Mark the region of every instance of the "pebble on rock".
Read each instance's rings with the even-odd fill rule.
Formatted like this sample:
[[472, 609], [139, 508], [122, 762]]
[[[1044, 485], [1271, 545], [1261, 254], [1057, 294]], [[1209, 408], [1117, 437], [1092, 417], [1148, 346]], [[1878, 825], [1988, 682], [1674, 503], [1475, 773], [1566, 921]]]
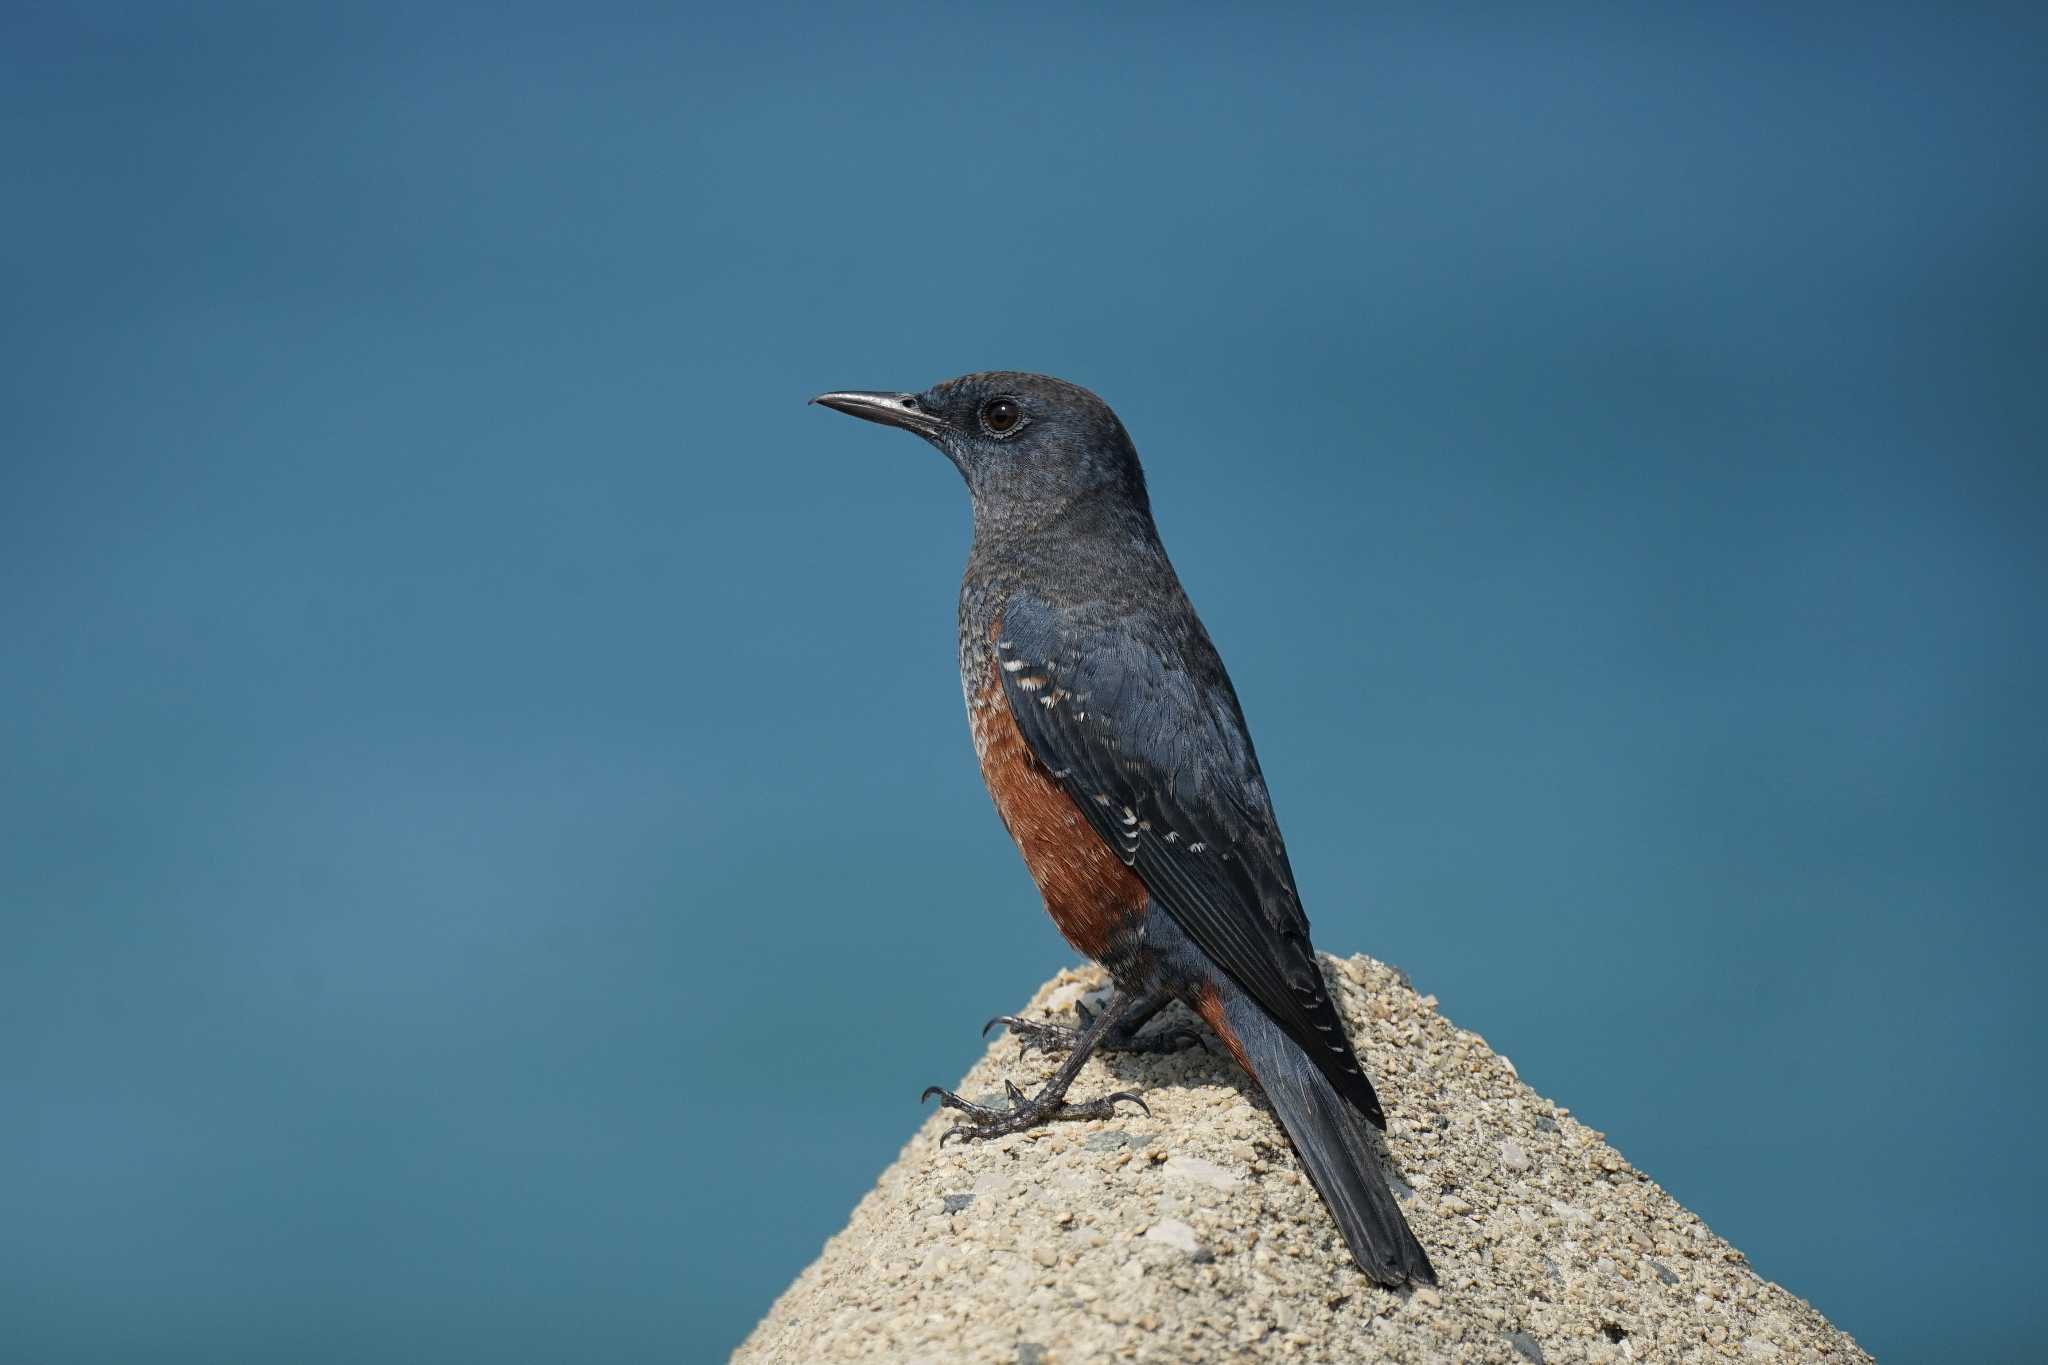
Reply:
[[1203, 1249], [1192, 1227], [1177, 1219], [1167, 1218], [1153, 1225], [1144, 1235], [1148, 1241], [1156, 1242], [1194, 1256], [1200, 1253]]

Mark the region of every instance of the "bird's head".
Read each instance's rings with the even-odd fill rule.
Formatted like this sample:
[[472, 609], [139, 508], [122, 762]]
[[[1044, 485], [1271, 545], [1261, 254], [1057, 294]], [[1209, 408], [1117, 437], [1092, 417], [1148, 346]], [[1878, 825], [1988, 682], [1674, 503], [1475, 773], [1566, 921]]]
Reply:
[[1133, 445], [1114, 412], [1092, 392], [1054, 377], [1020, 372], [984, 372], [941, 382], [920, 393], [851, 391], [824, 393], [811, 401], [860, 418], [914, 432], [933, 444], [956, 466], [969, 486], [977, 518], [996, 524], [1025, 524], [1053, 515], [1084, 496], [1101, 495], [1131, 499], [1139, 510], [1147, 508], [1143, 477]]

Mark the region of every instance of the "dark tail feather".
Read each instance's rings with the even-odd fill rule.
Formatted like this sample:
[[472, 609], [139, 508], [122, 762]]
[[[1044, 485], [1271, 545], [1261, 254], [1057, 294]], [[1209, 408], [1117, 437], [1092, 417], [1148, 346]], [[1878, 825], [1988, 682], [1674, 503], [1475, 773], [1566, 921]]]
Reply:
[[1226, 991], [1225, 1014], [1249, 1067], [1264, 1090], [1320, 1196], [1363, 1272], [1382, 1285], [1434, 1284], [1437, 1278], [1428, 1258], [1406, 1222], [1388, 1185], [1364, 1119], [1345, 1101], [1302, 1050], [1255, 1004], [1233, 991]]

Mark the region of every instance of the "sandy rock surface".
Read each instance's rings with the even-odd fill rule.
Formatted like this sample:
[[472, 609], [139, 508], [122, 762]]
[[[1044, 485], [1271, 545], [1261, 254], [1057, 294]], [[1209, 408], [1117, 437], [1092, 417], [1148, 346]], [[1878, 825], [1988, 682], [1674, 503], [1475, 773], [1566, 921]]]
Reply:
[[[1441, 1275], [1441, 1288], [1390, 1294], [1360, 1276], [1264, 1104], [1220, 1051], [1092, 1059], [1070, 1093], [1079, 1100], [1115, 1089], [1141, 1090], [1153, 1113], [1059, 1125], [983, 1143], [938, 1142], [952, 1117], [931, 1116], [821, 1254], [781, 1296], [734, 1357], [751, 1365], [856, 1360], [1062, 1365], [1101, 1361], [1501, 1362], [1507, 1365], [1642, 1361], [1862, 1361], [1870, 1358], [1808, 1304], [1753, 1272], [1742, 1256], [1567, 1112], [1534, 1092], [1476, 1035], [1454, 1027], [1394, 969], [1364, 957], [1324, 960], [1325, 973], [1391, 1118], [1387, 1137], [1407, 1215]], [[1055, 1064], [1000, 1037], [958, 1089], [972, 1099], [1000, 1096], [1007, 1078], [1032, 1091]], [[1104, 984], [1090, 969], [1065, 972], [1041, 989], [1024, 1015], [1072, 1023], [1071, 1004]], [[1177, 1006], [1150, 1027], [1189, 1023]]]

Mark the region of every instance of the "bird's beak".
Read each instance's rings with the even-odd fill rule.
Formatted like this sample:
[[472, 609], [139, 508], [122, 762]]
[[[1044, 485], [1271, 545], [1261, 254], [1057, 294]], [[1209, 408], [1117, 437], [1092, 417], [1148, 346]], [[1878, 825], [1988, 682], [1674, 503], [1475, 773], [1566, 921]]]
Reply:
[[868, 421], [905, 429], [927, 437], [936, 435], [944, 425], [938, 417], [925, 409], [915, 395], [907, 393], [844, 391], [820, 394], [810, 401]]

